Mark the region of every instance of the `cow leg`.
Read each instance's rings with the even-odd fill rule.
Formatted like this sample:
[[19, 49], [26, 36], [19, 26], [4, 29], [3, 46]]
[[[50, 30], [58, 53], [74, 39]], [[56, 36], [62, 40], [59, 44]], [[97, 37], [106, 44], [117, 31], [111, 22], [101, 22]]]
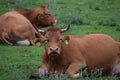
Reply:
[[30, 40], [30, 45], [36, 46], [40, 46], [40, 41], [37, 41], [37, 39], [30, 39], [29, 42]]
[[47, 70], [48, 72], [48, 68], [44, 65], [43, 65], [38, 69], [38, 73], [41, 74], [45, 74], [46, 72]]
[[48, 70], [46, 66], [44, 65], [43, 65], [37, 70], [39, 71], [35, 73], [28, 78], [33, 79], [40, 79], [40, 74], [43, 74], [41, 75], [46, 74], [46, 70], [48, 73]]
[[29, 39], [30, 43], [30, 45], [36, 46], [35, 45], [35, 40], [33, 39]]
[[2, 37], [2, 40], [7, 44], [12, 45], [14, 44], [5, 39], [8, 38], [9, 38], [7, 33], [3, 32], [2, 35], [1, 39]]
[[70, 77], [76, 78], [80, 77], [79, 73], [78, 73], [80, 69], [85, 68], [86, 67], [86, 63], [81, 63], [83, 64], [77, 63], [74, 63], [70, 64], [70, 65], [65, 73], [67, 75]]
[[117, 75], [120, 76], [120, 61], [117, 63], [116, 63], [112, 70], [111, 74], [113, 75]]

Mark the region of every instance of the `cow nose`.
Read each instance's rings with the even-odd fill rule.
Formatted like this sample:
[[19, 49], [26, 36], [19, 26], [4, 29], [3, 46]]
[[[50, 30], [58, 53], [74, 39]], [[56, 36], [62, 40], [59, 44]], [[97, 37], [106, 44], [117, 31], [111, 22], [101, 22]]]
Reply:
[[50, 23], [54, 24], [53, 25], [53, 26], [57, 24], [57, 20], [54, 21]]
[[58, 50], [58, 47], [50, 47], [50, 51], [55, 52], [59, 51]]

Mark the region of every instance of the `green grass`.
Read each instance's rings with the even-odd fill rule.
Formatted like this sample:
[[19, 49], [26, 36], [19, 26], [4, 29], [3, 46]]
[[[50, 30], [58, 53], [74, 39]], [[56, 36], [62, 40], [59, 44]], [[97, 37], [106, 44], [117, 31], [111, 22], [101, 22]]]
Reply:
[[93, 25], [95, 26], [86, 25], [82, 25], [78, 26], [74, 25], [71, 25], [70, 30], [66, 33], [64, 34], [78, 35], [92, 34], [95, 33], [105, 34], [110, 36], [116, 40], [116, 41], [120, 41], [120, 32], [118, 27], [114, 27], [104, 26], [99, 26]]
[[38, 65], [39, 67], [41, 63], [40, 60], [40, 56], [43, 50], [42, 48], [36, 47], [32, 47], [28, 46], [30, 47], [20, 46], [12, 46], [0, 45], [0, 73], [1, 77], [0, 75], [0, 80], [17, 80], [15, 79], [20, 80], [28, 80], [29, 76], [35, 72], [36, 70], [37, 72]]
[[[57, 18], [58, 22], [58, 27], [63, 27], [63, 24], [67, 24], [66, 23], [71, 21], [72, 23], [70, 30], [67, 32], [62, 34], [80, 35], [84, 35], [94, 33], [99, 33], [106, 34], [112, 37], [117, 41], [120, 41], [120, 5], [119, 7], [120, 0], [34, 0], [0, 0], [0, 13], [1, 15], [6, 12], [13, 9], [20, 8], [26, 8], [33, 9], [37, 7], [42, 4], [45, 4], [47, 7], [56, 18]], [[0, 45], [0, 80], [29, 80], [29, 76], [37, 71], [38, 66], [42, 65], [41, 64], [41, 56], [43, 52], [44, 48], [43, 47], [25, 46], [16, 46]], [[96, 78], [92, 77], [94, 78], [82, 78], [76, 80], [116, 80], [118, 79], [114, 77], [104, 77]], [[67, 80], [75, 80], [77, 79], [71, 79], [71, 78]]]
[[74, 24], [82, 24], [86, 25], [87, 24], [92, 25], [90, 24], [94, 25], [113, 26], [120, 26], [120, 13], [119, 15], [120, 11], [120, 4], [119, 6], [120, 0], [89, 0], [90, 1], [86, 0], [69, 0], [71, 1], [67, 0], [35, 0], [37, 1], [29, 0], [1, 0], [0, 3], [0, 14], [2, 14], [6, 12], [7, 11], [18, 8], [26, 8], [33, 9], [37, 7], [42, 4], [45, 4], [47, 7], [51, 12], [58, 20], [58, 22], [59, 24], [68, 22], [70, 21]]

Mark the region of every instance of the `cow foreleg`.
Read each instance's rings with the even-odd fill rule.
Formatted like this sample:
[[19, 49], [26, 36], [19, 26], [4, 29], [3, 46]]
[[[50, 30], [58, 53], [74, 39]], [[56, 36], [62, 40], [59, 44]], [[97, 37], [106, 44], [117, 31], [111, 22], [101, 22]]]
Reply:
[[115, 64], [111, 72], [111, 75], [115, 75], [120, 76], [120, 60], [119, 62]]
[[39, 71], [30, 76], [30, 79], [40, 79], [40, 75], [44, 75], [46, 72], [47, 71], [48, 73], [48, 70], [46, 66], [44, 65], [43, 65], [37, 70]]
[[35, 39], [29, 39], [30, 43], [30, 45], [36, 46], [35, 45]]
[[80, 76], [78, 72], [79, 72], [79, 70], [86, 67], [86, 63], [81, 63], [83, 64], [77, 63], [74, 63], [70, 64], [70, 65], [67, 70], [66, 72], [65, 72], [68, 77], [79, 78]]
[[6, 44], [12, 45], [14, 44], [10, 42], [5, 38], [9, 38], [7, 33], [3, 32], [2, 35], [1, 40], [2, 38], [3, 42], [7, 43]]
[[[41, 44], [39, 40], [37, 39], [29, 39], [30, 43], [30, 45], [36, 46], [40, 46]], [[38, 40], [38, 41], [37, 42], [37, 40]]]

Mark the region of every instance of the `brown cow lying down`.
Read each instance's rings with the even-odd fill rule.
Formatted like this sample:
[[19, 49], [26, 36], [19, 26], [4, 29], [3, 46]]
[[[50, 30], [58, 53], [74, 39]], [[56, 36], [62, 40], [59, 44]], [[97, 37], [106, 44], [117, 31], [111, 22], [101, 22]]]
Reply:
[[56, 25], [57, 21], [51, 14], [49, 10], [43, 5], [42, 4], [39, 8], [32, 10], [27, 9], [13, 10], [16, 11], [25, 16], [31, 23], [36, 25], [38, 27], [45, 27], [49, 26]]
[[[8, 12], [4, 14], [1, 16], [0, 17], [0, 41], [7, 44], [12, 45], [19, 43], [17, 44], [20, 45], [30, 45], [31, 42], [31, 45], [35, 45], [36, 41], [38, 41], [38, 39], [40, 40], [39, 38], [43, 36], [32, 26], [32, 25], [26, 18], [17, 12], [13, 11], [9, 12]], [[23, 42], [28, 42], [26, 43], [16, 42], [18, 41], [22, 41], [20, 40], [24, 41], [22, 40], [27, 40]], [[29, 42], [30, 40], [30, 44]]]
[[[105, 75], [109, 75], [113, 73], [116, 74], [120, 72], [120, 43], [114, 40], [109, 36], [102, 34], [91, 34], [83, 36], [61, 35], [63, 34], [60, 33], [64, 31], [63, 30], [59, 28], [53, 27], [52, 28], [48, 28], [45, 32], [45, 38], [43, 41], [45, 48], [45, 50], [42, 56], [42, 65], [39, 69], [39, 74], [44, 74], [44, 72], [48, 70], [50, 72], [56, 72], [59, 74], [63, 73], [70, 77], [77, 78], [81, 76], [78, 73], [80, 70], [86, 67], [88, 71], [88, 72], [96, 68], [100, 69], [101, 67], [103, 70], [102, 74]], [[32, 77], [33, 76], [29, 77], [32, 78]]]

